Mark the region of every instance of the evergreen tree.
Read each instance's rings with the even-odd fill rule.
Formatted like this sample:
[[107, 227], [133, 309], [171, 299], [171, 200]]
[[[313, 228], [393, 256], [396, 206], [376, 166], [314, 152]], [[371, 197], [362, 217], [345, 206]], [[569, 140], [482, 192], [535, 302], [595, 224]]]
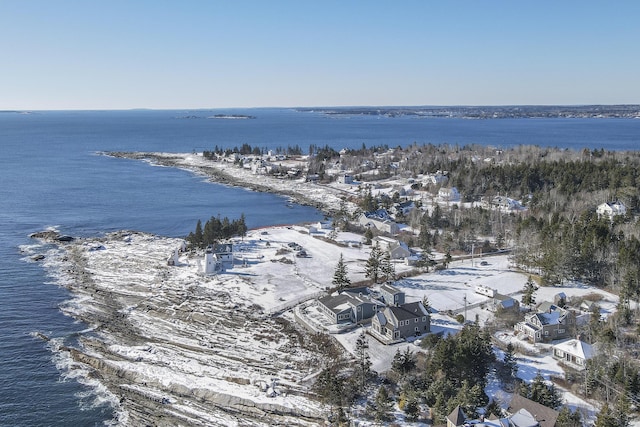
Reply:
[[378, 204], [376, 200], [373, 196], [370, 187], [368, 187], [366, 191], [365, 195], [362, 200], [360, 205], [361, 209], [365, 212], [373, 212], [377, 210], [378, 208]]
[[395, 266], [391, 260], [390, 254], [388, 251], [384, 251], [384, 253], [380, 262], [380, 272], [382, 277], [387, 281], [391, 280], [391, 281], [395, 280]]
[[629, 413], [630, 415], [630, 402], [627, 396], [626, 392], [623, 391], [618, 397], [614, 411], [614, 416], [618, 421], [618, 427], [628, 427], [630, 424]]
[[333, 407], [340, 407], [342, 404], [342, 400], [345, 386], [344, 383], [344, 379], [339, 376], [335, 367], [325, 367], [320, 373], [314, 385], [314, 388], [323, 402], [332, 406]]
[[595, 303], [590, 306], [589, 329], [589, 339], [591, 343], [595, 342], [597, 337], [601, 330], [601, 318], [600, 307]]
[[560, 409], [558, 417], [556, 421], [555, 427], [581, 427], [583, 426], [581, 414], [577, 411], [573, 412], [566, 406], [564, 406]]
[[403, 410], [406, 415], [408, 420], [416, 420], [420, 412], [419, 400], [417, 396], [413, 393], [406, 397], [406, 398]]
[[193, 242], [195, 246], [199, 246], [202, 244], [203, 240], [203, 233], [202, 224], [201, 220], [198, 220], [196, 225]]
[[[486, 407], [485, 412], [487, 418], [491, 415], [493, 415], [499, 418], [502, 417], [502, 410], [500, 404], [500, 402], [494, 398], [492, 398]], [[565, 426], [568, 427], [574, 427], [572, 426]]]
[[537, 289], [533, 280], [531, 276], [529, 276], [527, 281], [524, 286], [523, 290], [522, 303], [530, 307], [535, 304], [535, 299], [534, 294]]
[[430, 302], [427, 295], [426, 294], [423, 296], [422, 303], [423, 305], [427, 311], [431, 311], [429, 310], [431, 309]]
[[365, 244], [370, 245], [374, 236], [372, 231], [371, 228], [367, 228], [364, 234], [365, 240]]
[[[533, 380], [533, 381], [528, 389], [522, 388], [521, 387], [520, 394], [534, 401], [543, 405], [554, 409], [562, 405], [562, 403], [559, 391], [557, 389], [554, 384], [547, 385], [539, 370]], [[524, 391], [528, 394], [523, 394]]]
[[385, 386], [381, 385], [376, 395], [375, 400], [375, 421], [387, 421], [390, 417], [393, 407], [393, 402], [391, 399]]
[[243, 240], [246, 235], [248, 228], [247, 228], [245, 215], [246, 214], [242, 213], [237, 225], [237, 228], [236, 233], [242, 237], [243, 238]]
[[372, 249], [369, 257], [366, 264], [365, 271], [365, 277], [370, 278], [374, 283], [378, 283], [380, 277], [381, 271], [381, 265], [382, 251], [377, 243]]
[[409, 348], [406, 348], [405, 352], [401, 353], [398, 348], [395, 354], [392, 363], [392, 370], [396, 372], [401, 377], [403, 377], [415, 369], [416, 363], [415, 355], [411, 352]]
[[598, 413], [594, 427], [619, 427], [618, 421], [616, 420], [615, 416], [612, 412], [607, 403], [605, 403], [599, 413]]
[[512, 343], [508, 343], [506, 350], [504, 354], [504, 359], [503, 359], [506, 370], [510, 378], [515, 378], [517, 374], [518, 368], [517, 362], [516, 362], [514, 354], [514, 347]]
[[356, 342], [355, 351], [356, 361], [357, 365], [356, 368], [360, 381], [361, 387], [363, 392], [366, 385], [367, 380], [371, 372], [370, 370], [371, 364], [369, 353], [368, 351], [369, 347], [367, 339], [364, 330], [359, 336]]
[[445, 254], [445, 256], [443, 262], [442, 262], [445, 269], [449, 267], [448, 266], [451, 262], [452, 260], [452, 256], [450, 250], [447, 250]]
[[352, 283], [348, 277], [347, 268], [344, 262], [343, 255], [341, 252], [338, 263], [335, 270], [332, 283], [338, 287], [338, 291], [340, 292], [346, 287]]

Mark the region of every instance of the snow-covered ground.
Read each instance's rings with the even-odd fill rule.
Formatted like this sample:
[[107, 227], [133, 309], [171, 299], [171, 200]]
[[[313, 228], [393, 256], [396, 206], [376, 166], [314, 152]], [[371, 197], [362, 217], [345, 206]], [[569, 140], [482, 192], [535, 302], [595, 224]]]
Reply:
[[[214, 277], [201, 275], [202, 254], [182, 253], [177, 266], [167, 266], [167, 259], [182, 241], [132, 232], [115, 233], [104, 239], [91, 239], [64, 245], [60, 254], [48, 253], [44, 262], [60, 283], [72, 291], [74, 298], [62, 306], [64, 312], [89, 324], [91, 329], [81, 337], [82, 355], [68, 351], [63, 345], [53, 346], [75, 369], [79, 364], [97, 371], [111, 393], [122, 398], [123, 419], [136, 421], [134, 413], [141, 405], [176, 420], [203, 422], [210, 425], [236, 425], [263, 414], [281, 413], [280, 423], [315, 424], [325, 409], [307, 396], [311, 379], [321, 365], [317, 355], [297, 345], [271, 317], [324, 294], [330, 286], [339, 257], [343, 255], [352, 283], [365, 279], [364, 268], [371, 248], [361, 245], [362, 235], [339, 232], [335, 243], [327, 242], [327, 232], [311, 233], [302, 225], [251, 230], [244, 239], [235, 240], [235, 267]], [[494, 315], [486, 309], [489, 298], [474, 292], [480, 284], [520, 300], [527, 275], [511, 269], [507, 254], [452, 262], [446, 270], [430, 272], [397, 281], [394, 285], [405, 292], [407, 303], [427, 298], [434, 311], [431, 332], [454, 333], [462, 326], [445, 312], [451, 311], [483, 324]], [[172, 165], [205, 174], [204, 167], [214, 167], [234, 177], [242, 185], [251, 184], [285, 194], [298, 194], [328, 210], [337, 209], [350, 188], [322, 186], [297, 180], [281, 180], [258, 175], [225, 163], [210, 163], [198, 155], [153, 154], [170, 160]], [[537, 289], [536, 301], [552, 300], [554, 295], [563, 291], [569, 299], [595, 293], [602, 297], [598, 303], [604, 315], [615, 311], [617, 296], [578, 284]], [[530, 382], [539, 370], [545, 378], [564, 375], [543, 344], [537, 345], [540, 356], [519, 355], [519, 376]], [[421, 351], [414, 341], [388, 346], [368, 337], [373, 368], [380, 373], [390, 368], [394, 353], [407, 349]], [[565, 403], [593, 418], [595, 408], [566, 392]], [[351, 353], [361, 329], [332, 335]], [[308, 256], [298, 257], [290, 243], [300, 244]], [[503, 341], [516, 340], [512, 331], [505, 331], [497, 337]], [[487, 391], [497, 396], [503, 394], [493, 382]], [[399, 274], [412, 268], [398, 262], [395, 269]]]

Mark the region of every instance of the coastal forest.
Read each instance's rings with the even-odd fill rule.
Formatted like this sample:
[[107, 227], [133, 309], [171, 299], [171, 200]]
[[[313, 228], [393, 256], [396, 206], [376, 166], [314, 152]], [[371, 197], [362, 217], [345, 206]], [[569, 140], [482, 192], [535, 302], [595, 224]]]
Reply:
[[[481, 146], [413, 146], [403, 149], [387, 150], [384, 157], [371, 150], [368, 157], [380, 164], [380, 168], [409, 178], [444, 170], [448, 177], [447, 186], [455, 186], [462, 196], [461, 203], [470, 203], [472, 207], [463, 210], [458, 203], [450, 203], [448, 207], [435, 206], [429, 213], [416, 212], [404, 219], [415, 229], [421, 230], [418, 244], [442, 251], [470, 252], [472, 246], [490, 245], [482, 239], [490, 236], [492, 245], [514, 248], [514, 262], [524, 269], [540, 276], [543, 285], [553, 285], [568, 281], [579, 281], [615, 291], [625, 298], [640, 297], [640, 229], [636, 218], [640, 208], [640, 153], [608, 152], [601, 150], [584, 150], [580, 152], [561, 149], [523, 146], [507, 150], [499, 150]], [[486, 207], [486, 202], [495, 196], [503, 196], [520, 201], [527, 210], [507, 213]], [[600, 203], [620, 201], [626, 206], [626, 214], [610, 218], [597, 215], [596, 208]], [[359, 202], [364, 211], [392, 205], [393, 201], [379, 198], [373, 202], [365, 195]], [[442, 185], [426, 185], [434, 194]], [[362, 157], [364, 151], [359, 149], [356, 157]], [[423, 183], [414, 186], [426, 187]]]
[[239, 218], [231, 220], [226, 216], [222, 219], [218, 216], [213, 216], [202, 225], [202, 221], [198, 220], [194, 231], [189, 234], [185, 239], [195, 248], [205, 248], [210, 245], [226, 240], [232, 237], [238, 236], [245, 237], [247, 230], [244, 213]]
[[[640, 393], [640, 367], [633, 361], [637, 356], [640, 326], [640, 230], [638, 219], [640, 208], [640, 152], [573, 151], [561, 149], [522, 146], [506, 150], [480, 146], [415, 145], [404, 148], [377, 147], [350, 151], [330, 161], [343, 163], [345, 169], [352, 170], [357, 181], [374, 185], [377, 180], [413, 182], [412, 188], [436, 195], [442, 186], [457, 187], [461, 195], [461, 201], [426, 206], [395, 218], [409, 225], [414, 233], [401, 233], [409, 246], [420, 247], [433, 266], [432, 252], [447, 254], [441, 261], [444, 267], [452, 254], [463, 255], [475, 251], [510, 250], [513, 265], [530, 275], [531, 292], [527, 295], [533, 304], [536, 286], [554, 286], [574, 282], [599, 287], [620, 296], [617, 312], [604, 321], [594, 309], [591, 322], [579, 331], [583, 340], [601, 345], [602, 351], [584, 378], [568, 375], [563, 387], [578, 387], [586, 397], [604, 402], [617, 396], [598, 418], [596, 425], [628, 425], [628, 416]], [[477, 326], [466, 326], [458, 338], [425, 340], [431, 350], [426, 360], [411, 354], [397, 354], [388, 379], [398, 393], [400, 406], [408, 416], [417, 413], [418, 402], [426, 401], [439, 422], [458, 404], [469, 414], [474, 414], [477, 407], [485, 407], [490, 414], [496, 404], [482, 392], [488, 366], [494, 365], [503, 382], [520, 394], [551, 408], [560, 409], [561, 402], [555, 385], [546, 383], [539, 374], [530, 386], [517, 380], [512, 348], [506, 348], [504, 362], [495, 361], [481, 344], [491, 341]], [[353, 201], [359, 205], [359, 212], [388, 209], [405, 199], [399, 186], [396, 192], [373, 195], [369, 188]], [[599, 204], [618, 201], [626, 206], [626, 213], [612, 217], [596, 213]], [[523, 208], [516, 210], [497, 209], [490, 203], [497, 195], [517, 200]], [[557, 425], [581, 425], [580, 415], [563, 408]], [[376, 396], [371, 405], [371, 412], [382, 421], [386, 408]], [[448, 181], [438, 184], [426, 182], [419, 177], [438, 172], [446, 176]], [[343, 223], [347, 213], [342, 210], [334, 214], [334, 223]], [[514, 319], [498, 319], [511, 325]], [[465, 378], [478, 370], [477, 378]], [[474, 354], [470, 361], [464, 358], [469, 352]], [[463, 348], [469, 344], [474, 351]]]

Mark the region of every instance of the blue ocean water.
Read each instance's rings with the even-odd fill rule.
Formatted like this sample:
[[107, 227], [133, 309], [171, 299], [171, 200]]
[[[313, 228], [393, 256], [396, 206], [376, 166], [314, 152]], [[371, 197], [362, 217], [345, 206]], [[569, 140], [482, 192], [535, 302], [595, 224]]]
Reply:
[[[233, 218], [245, 213], [249, 227], [317, 220], [323, 215], [311, 207], [290, 206], [286, 198], [213, 184], [186, 171], [152, 166], [143, 162], [105, 157], [95, 153], [102, 151], [146, 151], [185, 152], [247, 144], [272, 149], [298, 145], [305, 151], [309, 145], [356, 148], [375, 145], [404, 146], [414, 143], [479, 144], [506, 147], [522, 144], [580, 149], [635, 150], [640, 146], [640, 119], [521, 119], [475, 120], [432, 118], [352, 116], [328, 117], [317, 113], [280, 109], [252, 109], [248, 110], [184, 111], [120, 111], [34, 112], [30, 114], [0, 113], [0, 254], [2, 261], [0, 290], [0, 425], [22, 426], [69, 425], [100, 425], [114, 417], [108, 405], [97, 403], [89, 388], [60, 374], [44, 341], [33, 337], [32, 332], [39, 332], [73, 346], [75, 337], [86, 327], [61, 314], [57, 306], [70, 297], [66, 290], [53, 285], [40, 264], [28, 261], [19, 248], [34, 243], [27, 237], [31, 233], [54, 225], [64, 234], [90, 236], [121, 229], [132, 229], [172, 236], [183, 236], [193, 229], [197, 220], [220, 214]], [[217, 113], [251, 115], [257, 118], [248, 120], [205, 119]]]

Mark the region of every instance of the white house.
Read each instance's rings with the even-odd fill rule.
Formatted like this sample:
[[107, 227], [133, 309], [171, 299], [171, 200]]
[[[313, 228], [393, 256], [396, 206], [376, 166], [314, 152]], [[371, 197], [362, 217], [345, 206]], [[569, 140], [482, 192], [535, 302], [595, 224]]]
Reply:
[[205, 252], [203, 273], [207, 275], [217, 273], [233, 267], [234, 260], [233, 251], [233, 245], [229, 243], [227, 244], [220, 244], [210, 245]]
[[406, 258], [412, 254], [406, 244], [395, 239], [383, 236], [377, 236], [372, 239], [373, 241], [373, 245], [378, 244], [381, 250], [389, 252], [391, 259], [397, 259]]
[[582, 370], [586, 369], [586, 364], [588, 360], [594, 357], [595, 353], [593, 346], [578, 339], [572, 339], [552, 346], [552, 356], [560, 361], [564, 364], [569, 366], [577, 370]]
[[460, 201], [460, 194], [456, 187], [441, 187], [438, 193], [438, 197], [442, 200], [444, 201], [455, 202]]
[[391, 220], [382, 218], [374, 213], [362, 213], [359, 218], [359, 224], [364, 227], [371, 228], [372, 227], [380, 231], [385, 232], [391, 234], [399, 234], [399, 228], [398, 224]]
[[626, 215], [626, 207], [620, 200], [615, 202], [611, 202], [603, 203], [596, 208], [596, 212], [599, 217], [606, 217], [612, 220], [615, 216], [622, 215]]
[[435, 173], [431, 174], [427, 174], [423, 176], [423, 183], [428, 184], [432, 184], [436, 185], [440, 184], [444, 184], [448, 181], [448, 177], [447, 176], [448, 172], [439, 170]]

